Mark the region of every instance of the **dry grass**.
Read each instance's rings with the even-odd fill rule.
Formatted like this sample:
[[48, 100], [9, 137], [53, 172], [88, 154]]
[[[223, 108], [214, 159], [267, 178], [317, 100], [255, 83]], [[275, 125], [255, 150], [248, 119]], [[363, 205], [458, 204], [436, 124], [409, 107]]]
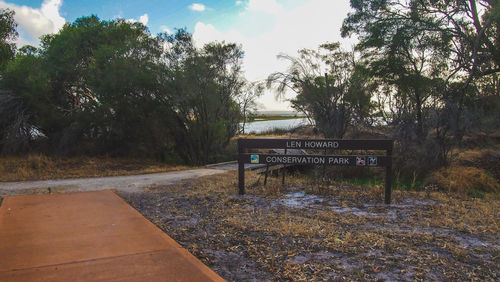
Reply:
[[444, 168], [432, 174], [431, 182], [437, 185], [444, 190], [448, 192], [455, 192], [463, 194], [474, 190], [484, 192], [500, 192], [500, 185], [497, 180], [483, 169], [474, 167], [454, 166]]
[[455, 163], [458, 163], [470, 161], [477, 161], [489, 156], [492, 155], [500, 156], [500, 145], [495, 145], [497, 146], [493, 146], [486, 148], [477, 148], [461, 151], [454, 153], [456, 154]]
[[[152, 187], [142, 194], [121, 194], [125, 199], [153, 222], [226, 279], [234, 281], [251, 280], [417, 280], [499, 280], [500, 247], [498, 236], [500, 232], [500, 200], [493, 194], [487, 194], [483, 199], [461, 198], [441, 192], [393, 191], [394, 205], [388, 207], [382, 204], [382, 187], [375, 188], [334, 185], [325, 186], [315, 185], [309, 180], [298, 177], [287, 177], [286, 186], [281, 186], [281, 177], [269, 179], [267, 187], [262, 186], [263, 177], [247, 172], [247, 196], [236, 196], [237, 178], [235, 172], [187, 181], [176, 185]], [[322, 199], [322, 201], [292, 207], [284, 204], [289, 199], [289, 192], [308, 191], [304, 199]]]
[[12, 157], [0, 158], [0, 181], [17, 181], [34, 180], [55, 179], [104, 176], [127, 175], [151, 173], [180, 170], [188, 168], [184, 166], [174, 166], [146, 160], [121, 158], [91, 157], [64, 158], [49, 157], [41, 154], [33, 155], [34, 154], [23, 157]]
[[500, 192], [500, 145], [496, 145], [485, 148], [477, 148], [454, 152], [455, 156], [450, 166], [441, 169], [431, 174], [430, 179], [430, 183], [435, 185], [443, 191], [452, 192], [464, 195], [465, 194], [473, 195], [477, 192]]

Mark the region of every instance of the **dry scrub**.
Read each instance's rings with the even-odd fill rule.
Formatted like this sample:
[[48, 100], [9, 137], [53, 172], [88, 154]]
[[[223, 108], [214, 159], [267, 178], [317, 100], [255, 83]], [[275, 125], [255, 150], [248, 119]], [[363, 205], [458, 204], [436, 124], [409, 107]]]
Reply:
[[382, 205], [382, 187], [373, 188], [335, 185], [323, 186], [312, 185], [310, 181], [299, 178], [287, 178], [287, 187], [283, 188], [279, 183], [281, 179], [271, 179], [267, 188], [262, 186], [262, 177], [247, 172], [248, 195], [236, 196], [237, 179], [235, 172], [183, 182], [177, 185], [152, 187], [140, 194], [121, 194], [127, 201], [148, 218], [227, 280], [238, 281], [255, 280], [379, 280], [500, 280], [500, 224], [500, 200], [497, 194], [487, 194], [483, 199], [457, 198], [451, 194], [439, 192], [407, 192], [395, 191], [393, 206]]
[[465, 194], [466, 192], [475, 190], [485, 192], [500, 192], [500, 185], [497, 180], [483, 169], [474, 167], [452, 166], [453, 167], [444, 168], [433, 174], [432, 178], [432, 182], [435, 183], [446, 191]]
[[430, 182], [444, 191], [458, 193], [464, 195], [479, 192], [500, 192], [500, 147], [494, 146], [486, 149], [470, 149], [456, 153], [456, 157], [450, 166], [441, 169], [433, 173], [430, 178]]
[[50, 157], [43, 155], [29, 155], [24, 157], [8, 157], [0, 158], [0, 181], [14, 181], [35, 180], [92, 177], [139, 174], [161, 172], [185, 169], [188, 167], [178, 166], [173, 166], [146, 160], [119, 158], [93, 157], [64, 158]]

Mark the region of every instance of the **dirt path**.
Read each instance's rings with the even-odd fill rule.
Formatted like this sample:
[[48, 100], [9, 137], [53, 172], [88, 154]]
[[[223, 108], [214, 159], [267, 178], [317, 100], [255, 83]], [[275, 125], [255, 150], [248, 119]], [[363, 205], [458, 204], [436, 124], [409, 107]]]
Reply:
[[4, 196], [29, 193], [30, 192], [40, 192], [40, 190], [44, 190], [52, 192], [89, 191], [115, 189], [119, 191], [130, 192], [137, 192], [148, 186], [155, 185], [165, 185], [174, 184], [182, 180], [189, 179], [226, 172], [229, 168], [201, 168], [197, 169], [160, 173], [136, 175], [104, 177], [69, 179], [33, 181], [11, 182], [0, 182], [0, 196]]

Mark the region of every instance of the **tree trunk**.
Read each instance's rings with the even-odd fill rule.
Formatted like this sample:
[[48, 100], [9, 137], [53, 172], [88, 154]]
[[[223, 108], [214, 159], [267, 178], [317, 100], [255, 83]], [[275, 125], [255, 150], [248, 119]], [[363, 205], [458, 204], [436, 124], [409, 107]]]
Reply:
[[422, 107], [422, 103], [419, 91], [417, 89], [415, 95], [416, 100], [417, 122], [417, 135], [419, 139], [422, 139], [424, 130], [423, 129]]

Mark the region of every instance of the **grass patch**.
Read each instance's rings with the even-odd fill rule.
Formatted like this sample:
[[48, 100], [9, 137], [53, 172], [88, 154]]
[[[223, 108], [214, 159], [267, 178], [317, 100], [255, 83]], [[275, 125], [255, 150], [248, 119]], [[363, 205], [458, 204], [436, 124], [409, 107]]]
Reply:
[[[385, 179], [378, 176], [362, 176], [360, 177], [346, 177], [341, 179], [337, 182], [341, 184], [345, 184], [354, 186], [377, 187], [385, 187]], [[425, 181], [414, 179], [416, 178], [402, 178], [394, 177], [391, 183], [391, 187], [393, 190], [414, 191], [419, 191], [423, 190], [426, 185]]]
[[51, 157], [40, 154], [32, 154], [24, 157], [8, 157], [0, 158], [0, 181], [18, 181], [35, 180], [56, 179], [105, 176], [128, 175], [153, 173], [180, 170], [189, 168], [185, 166], [174, 166], [148, 160], [124, 158], [92, 157], [85, 157], [63, 158]]
[[476, 189], [469, 189], [471, 190], [467, 190], [467, 195], [473, 198], [484, 198], [485, 194], [484, 192]]
[[385, 185], [385, 181], [383, 178], [369, 177], [356, 177], [354, 178], [346, 178], [341, 181], [341, 183], [350, 184], [350, 185], [359, 186], [375, 187], [376, 186]]

